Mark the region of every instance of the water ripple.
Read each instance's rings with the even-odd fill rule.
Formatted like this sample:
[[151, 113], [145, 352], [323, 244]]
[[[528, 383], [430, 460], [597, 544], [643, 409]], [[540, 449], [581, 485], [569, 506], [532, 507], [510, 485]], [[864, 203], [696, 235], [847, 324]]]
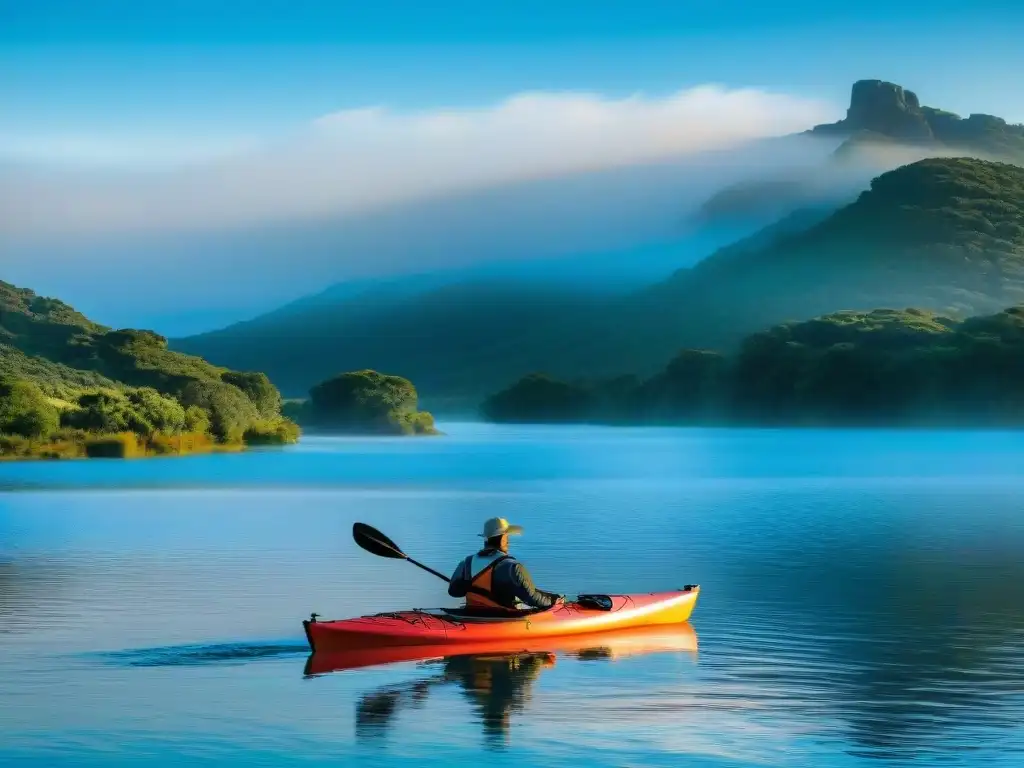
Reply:
[[97, 653], [87, 655], [117, 666], [138, 667], [167, 667], [213, 665], [241, 663], [261, 659], [305, 655], [309, 652], [308, 645], [295, 643], [267, 644], [241, 643], [224, 643], [220, 644], [164, 646]]

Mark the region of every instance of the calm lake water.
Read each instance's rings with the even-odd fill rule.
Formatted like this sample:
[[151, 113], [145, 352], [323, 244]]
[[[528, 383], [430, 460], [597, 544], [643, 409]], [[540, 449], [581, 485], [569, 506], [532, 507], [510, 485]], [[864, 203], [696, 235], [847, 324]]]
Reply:
[[[1023, 765], [1024, 740], [1024, 433], [680, 430], [588, 428], [513, 428], [455, 424], [439, 439], [357, 440], [309, 438], [296, 448], [250, 454], [129, 462], [0, 464], [0, 765], [45, 766], [432, 766], [451, 765], [726, 766]], [[329, 619], [385, 610], [452, 604], [441, 581], [402, 562], [377, 559], [354, 546], [349, 531], [357, 519], [383, 529], [415, 557], [447, 573], [474, 548], [484, 518], [503, 515], [527, 527], [513, 547], [542, 587], [563, 593], [652, 591], [700, 582], [703, 591], [691, 622], [698, 648], [626, 655], [557, 653], [551, 662], [465, 659], [457, 663], [405, 664], [303, 677], [307, 652], [300, 623], [313, 610]]]

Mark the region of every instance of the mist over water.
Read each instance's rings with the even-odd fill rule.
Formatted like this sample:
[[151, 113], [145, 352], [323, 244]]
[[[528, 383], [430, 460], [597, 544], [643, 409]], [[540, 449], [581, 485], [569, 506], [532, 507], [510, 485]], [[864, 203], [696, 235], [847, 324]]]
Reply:
[[[843, 138], [797, 135], [741, 140], [734, 146], [611, 163], [611, 167], [551, 168], [526, 177], [482, 179], [466, 188], [444, 186], [445, 170], [436, 169], [440, 187], [357, 207], [341, 202], [291, 210], [291, 197], [272, 207], [281, 185], [268, 187], [267, 215], [217, 219], [216, 207], [250, 205], [233, 197], [217, 203], [234, 176], [212, 176], [187, 195], [177, 187], [182, 179], [204, 179], [202, 168], [185, 171], [41, 171], [29, 165], [13, 174], [24, 179], [0, 197], [12, 227], [6, 234], [4, 279], [65, 300], [100, 322], [117, 327], [151, 327], [169, 336], [185, 336], [245, 320], [344, 282], [432, 273], [446, 282], [508, 276], [581, 289], [628, 288], [653, 283], [801, 207], [848, 203], [879, 173], [928, 155], [957, 153], [892, 146], [868, 149], [838, 163], [830, 157]], [[755, 208], [716, 220], [699, 215], [706, 202], [732, 187], [792, 182], [792, 199], [766, 193]], [[37, 231], [28, 226], [37, 214], [16, 215], [19, 205], [44, 204], [52, 195], [69, 198], [57, 206], [65, 213]], [[339, 167], [329, 183], [352, 194], [366, 180]], [[178, 208], [214, 196], [200, 208], [214, 217], [200, 225]], [[300, 198], [325, 179], [301, 179], [287, 185]], [[88, 291], [81, 289], [84, 269], [93, 278]], [[317, 173], [330, 176], [329, 163]]]
[[[0, 500], [0, 764], [11, 765], [367, 765], [567, 765], [584, 753], [594, 766], [693, 764], [703, 766], [1018, 765], [1024, 755], [1024, 519], [1019, 515], [1024, 438], [1013, 432], [543, 428], [444, 424], [448, 437], [434, 440], [312, 438], [287, 451], [132, 462], [3, 465]], [[351, 543], [351, 523], [358, 519], [379, 527], [417, 558], [445, 572], [474, 547], [483, 518], [503, 515], [526, 526], [513, 546], [541, 586], [566, 593], [647, 591], [700, 582], [703, 591], [691, 622], [699, 649], [623, 654], [594, 649], [494, 659], [466, 659], [351, 670], [307, 679], [300, 620], [315, 610], [327, 619], [382, 610], [450, 604], [441, 582], [400, 562], [375, 559]]]
[[[751, 178], [811, 174], [829, 155], [839, 141], [788, 137], [749, 143], [742, 147], [619, 167], [498, 184], [388, 205], [372, 211], [325, 213], [196, 230], [168, 228], [141, 231], [79, 232], [7, 237], [4, 279], [68, 301], [97, 321], [120, 327], [150, 327], [172, 336], [186, 335], [248, 318], [346, 280], [447, 270], [455, 281], [482, 272], [527, 274], [540, 281], [572, 271], [577, 283], [653, 282], [770, 222], [762, 218], [730, 222], [725, 226], [700, 227], [692, 218], [704, 202], [722, 187]], [[81, 289], [83, 269], [93, 278], [88, 291]]]

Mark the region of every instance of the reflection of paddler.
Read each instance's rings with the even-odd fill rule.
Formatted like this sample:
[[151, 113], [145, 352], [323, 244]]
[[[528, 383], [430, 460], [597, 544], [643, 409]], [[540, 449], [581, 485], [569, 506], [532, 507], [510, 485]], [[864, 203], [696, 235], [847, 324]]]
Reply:
[[362, 697], [357, 705], [356, 714], [356, 730], [358, 736], [369, 735], [381, 735], [391, 723], [402, 697], [403, 691], [396, 689], [373, 692]]
[[555, 655], [547, 652], [493, 656], [458, 656], [447, 659], [445, 663], [444, 679], [459, 683], [468, 698], [478, 711], [487, 737], [489, 741], [508, 740], [512, 711], [521, 712], [529, 701], [530, 690], [543, 669], [549, 668], [555, 664]]
[[[601, 635], [597, 637], [549, 638], [538, 641], [553, 650], [532, 651], [505, 649], [492, 649], [441, 658], [416, 647], [405, 649], [405, 657], [399, 659], [388, 657], [388, 661], [418, 661], [423, 666], [442, 670], [436, 674], [416, 681], [387, 686], [362, 696], [356, 708], [356, 732], [358, 738], [378, 738], [384, 736], [401, 706], [422, 706], [433, 686], [457, 683], [479, 718], [489, 745], [500, 746], [509, 740], [512, 712], [524, 712], [529, 702], [531, 690], [541, 671], [555, 665], [555, 649], [581, 661], [604, 661], [658, 652], [681, 652], [696, 655], [697, 637], [691, 626], [681, 625], [640, 628]], [[308, 660], [307, 667], [319, 674], [332, 670], [348, 669], [367, 665], [368, 660], [380, 661], [379, 657], [348, 653]]]
[[432, 686], [448, 683], [458, 683], [477, 711], [487, 737], [490, 742], [508, 741], [512, 711], [523, 711], [529, 699], [529, 691], [542, 670], [555, 665], [555, 654], [548, 652], [479, 656], [455, 656], [443, 660], [444, 669], [439, 675], [409, 684], [389, 687], [364, 695], [359, 702], [356, 711], [356, 729], [358, 737], [380, 737], [388, 730], [401, 704], [421, 704], [426, 698]]
[[356, 713], [356, 726], [357, 736], [364, 737], [381, 736], [392, 723], [393, 719], [401, 704], [410, 702], [415, 706], [421, 705], [426, 700], [432, 685], [445, 682], [443, 676], [416, 681], [410, 684], [389, 687], [364, 695], [357, 704]]

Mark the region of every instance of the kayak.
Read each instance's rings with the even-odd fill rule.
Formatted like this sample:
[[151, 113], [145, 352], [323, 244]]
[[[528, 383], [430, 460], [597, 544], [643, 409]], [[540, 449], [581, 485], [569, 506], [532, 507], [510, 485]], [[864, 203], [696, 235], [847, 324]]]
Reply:
[[582, 660], [606, 659], [611, 660], [655, 653], [685, 653], [695, 656], [698, 649], [697, 635], [687, 621], [679, 624], [642, 626], [597, 633], [549, 637], [526, 637], [519, 639], [451, 644], [353, 648], [344, 650], [315, 652], [308, 657], [304, 672], [306, 677], [359, 668], [405, 662], [422, 662], [470, 657], [480, 660], [515, 659], [525, 656], [547, 656], [553, 658], [557, 652]]
[[314, 614], [302, 623], [312, 653], [365, 648], [379, 648], [409, 646], [449, 646], [599, 633], [635, 627], [684, 623], [690, 618], [700, 591], [699, 585], [688, 585], [680, 590], [643, 594], [621, 595], [579, 595], [576, 600], [563, 602], [548, 609], [523, 611], [514, 615], [489, 615], [460, 608], [419, 609], [369, 615], [340, 620], [322, 621]]

